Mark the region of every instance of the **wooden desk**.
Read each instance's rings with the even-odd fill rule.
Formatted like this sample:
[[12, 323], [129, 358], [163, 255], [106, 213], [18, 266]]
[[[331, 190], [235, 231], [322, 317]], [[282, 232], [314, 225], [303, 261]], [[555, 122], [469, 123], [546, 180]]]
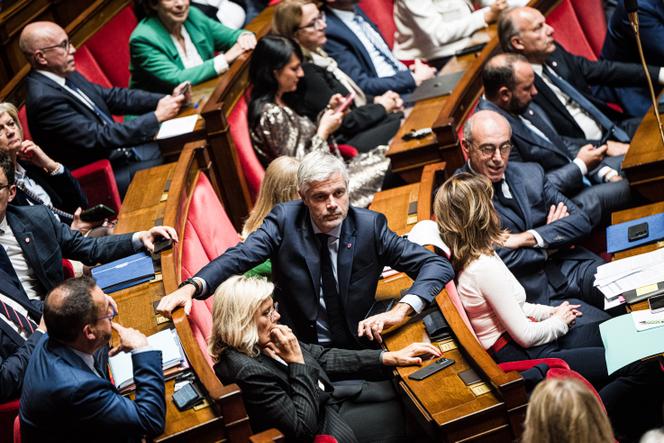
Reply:
[[642, 121], [631, 142], [629, 151], [625, 156], [622, 164], [622, 168], [628, 179], [633, 190], [648, 200], [653, 202], [664, 201], [664, 150], [654, 114], [651, 108]]

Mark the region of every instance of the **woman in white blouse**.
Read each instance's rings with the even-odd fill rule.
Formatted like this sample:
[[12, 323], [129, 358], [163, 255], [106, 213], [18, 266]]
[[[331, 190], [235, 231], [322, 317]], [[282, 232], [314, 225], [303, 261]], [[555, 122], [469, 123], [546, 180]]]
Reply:
[[484, 348], [499, 362], [552, 357], [563, 359], [575, 370], [588, 379], [598, 390], [616, 430], [620, 432], [643, 432], [650, 424], [653, 404], [646, 407], [644, 402], [654, 401], [661, 412], [663, 375], [654, 364], [637, 362], [609, 375], [605, 363], [605, 352], [596, 322], [575, 326], [575, 319], [582, 314], [576, 305], [565, 302], [556, 307], [527, 303], [524, 289], [494, 251], [497, 246], [510, 247], [504, 240], [508, 237], [500, 227], [500, 218], [492, 206], [493, 187], [485, 176], [461, 173], [446, 181], [436, 195], [434, 206], [440, 237], [451, 250], [451, 261], [458, 274], [457, 291], [475, 332]]

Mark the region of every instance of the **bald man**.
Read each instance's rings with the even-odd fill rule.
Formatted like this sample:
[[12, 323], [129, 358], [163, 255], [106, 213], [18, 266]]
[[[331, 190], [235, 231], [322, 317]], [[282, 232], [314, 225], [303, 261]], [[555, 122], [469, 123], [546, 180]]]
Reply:
[[[76, 168], [103, 158], [111, 161], [120, 193], [124, 194], [134, 173], [139, 170], [161, 164], [162, 159], [158, 146], [153, 140], [159, 129], [160, 123], [176, 116], [181, 106], [188, 99], [182, 93], [184, 85], [178, 85], [170, 96], [122, 88], [106, 88], [89, 81], [76, 71], [74, 56], [76, 49], [61, 26], [51, 22], [37, 22], [27, 25], [22, 31], [19, 42], [20, 48], [33, 68], [27, 78], [27, 97], [26, 102], [29, 127], [34, 140], [53, 158], [71, 168]], [[135, 119], [120, 122], [113, 121], [112, 115], [135, 114]]]
[[[540, 93], [534, 100], [548, 115], [560, 135], [591, 140], [600, 140], [607, 137], [611, 140], [623, 143], [622, 148], [624, 152], [640, 121], [640, 118], [631, 118], [611, 108], [604, 102], [596, 97], [591, 90], [591, 86], [642, 86], [646, 84], [646, 77], [640, 65], [608, 61], [592, 61], [584, 57], [569, 53], [558, 43], [554, 42], [554, 29], [545, 22], [545, 18], [538, 10], [528, 7], [510, 9], [500, 17], [498, 24], [498, 34], [503, 51], [523, 54], [531, 64], [536, 74], [535, 85]], [[664, 73], [662, 69], [651, 66], [649, 71], [653, 81], [664, 82]], [[617, 155], [626, 153], [614, 151]]]

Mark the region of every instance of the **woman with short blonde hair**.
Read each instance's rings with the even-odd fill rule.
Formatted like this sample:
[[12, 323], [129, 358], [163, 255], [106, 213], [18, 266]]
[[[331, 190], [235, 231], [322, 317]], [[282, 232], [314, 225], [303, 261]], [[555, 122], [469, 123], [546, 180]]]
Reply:
[[572, 443], [576, 442], [593, 443], [605, 443], [615, 441], [611, 425], [603, 408], [596, 396], [580, 381], [573, 378], [549, 378], [538, 385], [533, 392], [528, 406], [522, 443]]

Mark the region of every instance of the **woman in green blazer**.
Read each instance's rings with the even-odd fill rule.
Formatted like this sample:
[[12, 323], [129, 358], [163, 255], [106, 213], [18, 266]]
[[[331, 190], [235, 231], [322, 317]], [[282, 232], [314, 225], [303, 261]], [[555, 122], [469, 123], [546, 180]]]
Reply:
[[[142, 8], [146, 16], [140, 22], [130, 37], [131, 71], [130, 87], [149, 91], [168, 93], [176, 86], [184, 81], [197, 84], [214, 77], [226, 71], [229, 65], [243, 52], [253, 49], [257, 40], [251, 32], [231, 29], [209, 18], [196, 8], [189, 8], [189, 0], [143, 0]], [[215, 51], [227, 51], [222, 53], [215, 56]]]

